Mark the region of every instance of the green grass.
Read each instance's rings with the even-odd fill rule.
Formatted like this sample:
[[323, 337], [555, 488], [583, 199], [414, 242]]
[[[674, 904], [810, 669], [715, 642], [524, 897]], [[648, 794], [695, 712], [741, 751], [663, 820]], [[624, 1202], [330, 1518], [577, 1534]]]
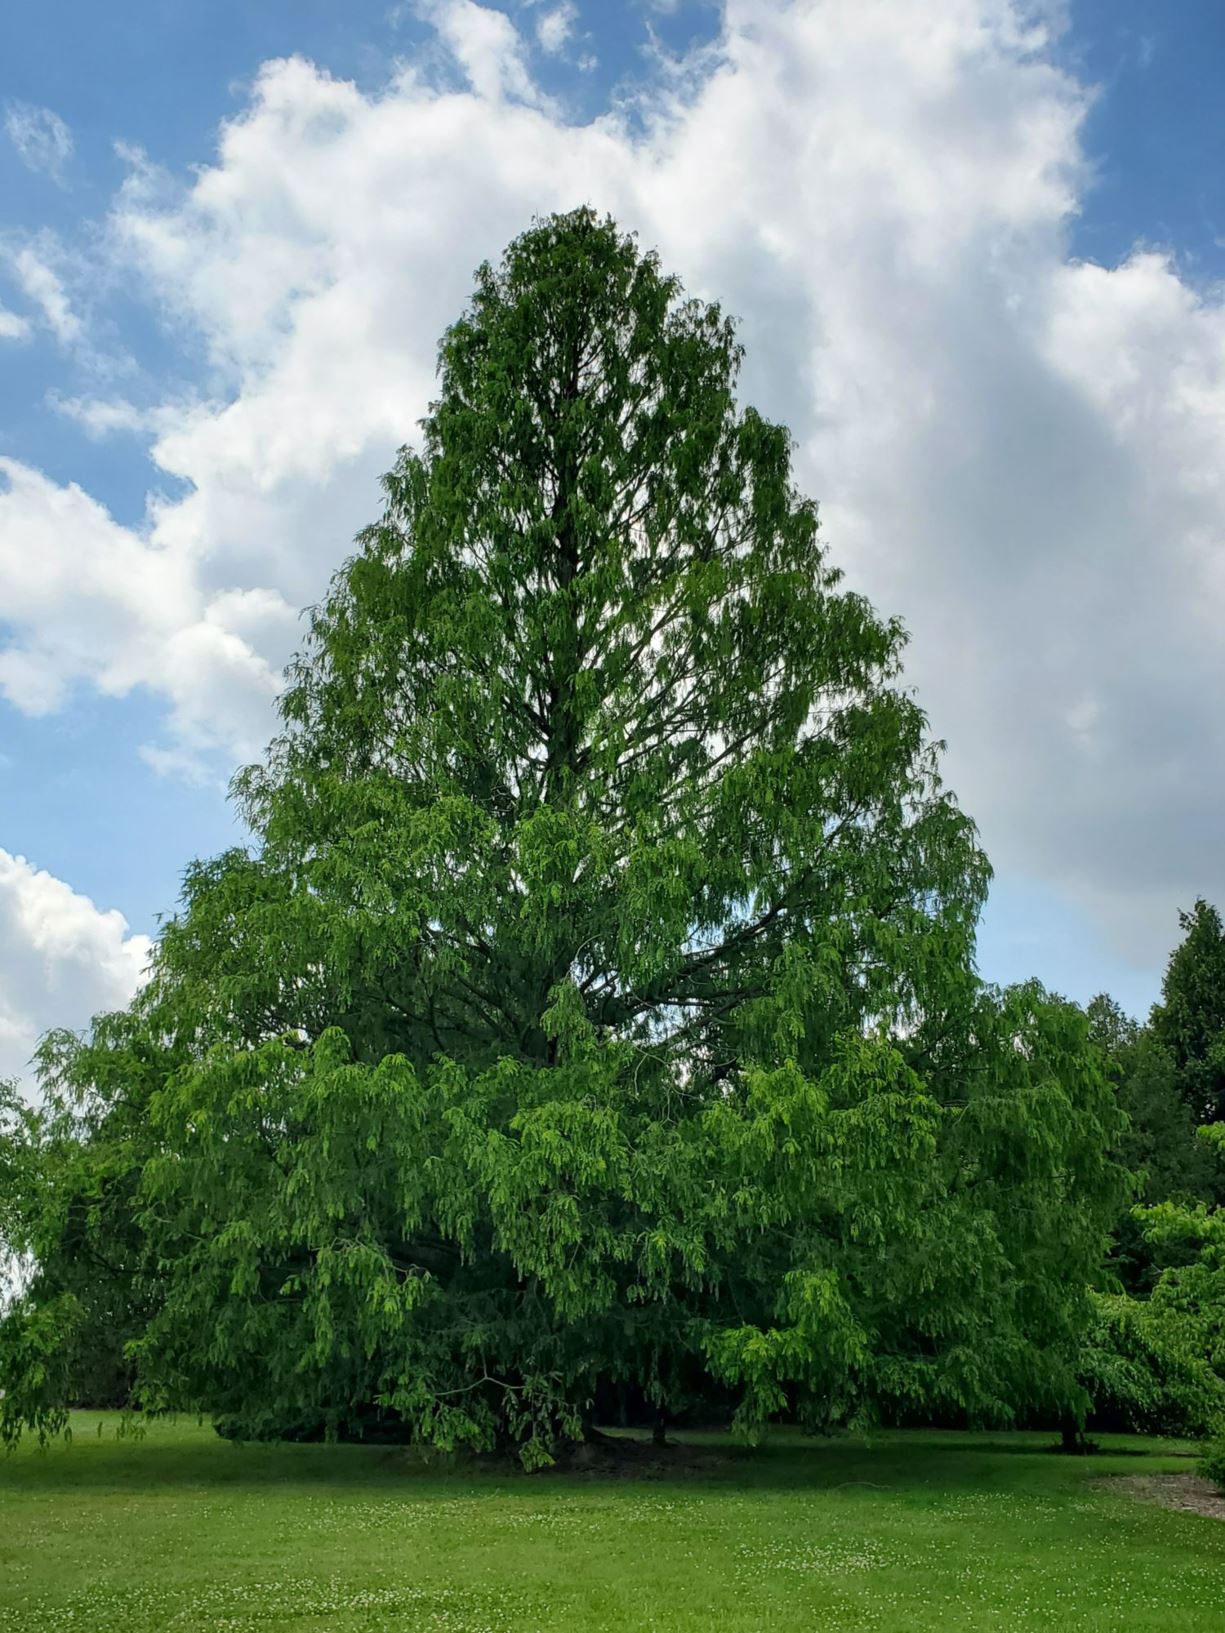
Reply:
[[1101, 1474], [1187, 1472], [1192, 1466], [1173, 1444], [1109, 1437], [1105, 1455], [1081, 1460], [1048, 1454], [1043, 1436], [903, 1433], [817, 1444], [788, 1436], [701, 1474], [658, 1480], [421, 1470], [401, 1451], [352, 1447], [233, 1446], [193, 1423], [158, 1424], [142, 1439], [117, 1438], [115, 1417], [78, 1414], [71, 1443], [0, 1457], [0, 1629], [190, 1633], [194, 1630], [447, 1630], [451, 1633], [536, 1633], [547, 1629], [804, 1631], [1085, 1629], [1098, 1633], [1225, 1630], [1225, 1523], [1158, 1509], [1094, 1487]]

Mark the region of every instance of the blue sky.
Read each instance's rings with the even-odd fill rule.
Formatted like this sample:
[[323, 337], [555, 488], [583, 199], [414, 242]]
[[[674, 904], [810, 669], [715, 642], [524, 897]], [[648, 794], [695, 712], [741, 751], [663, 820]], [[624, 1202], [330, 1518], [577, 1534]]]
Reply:
[[[0, 754], [0, 1052], [9, 1071], [40, 1026], [118, 999], [189, 858], [240, 838], [223, 795], [229, 770], [268, 733], [268, 679], [293, 643], [293, 619], [377, 504], [373, 479], [424, 403], [432, 343], [479, 259], [551, 197], [550, 140], [570, 186], [639, 226], [692, 283], [742, 315], [750, 355], [745, 387], [796, 431], [801, 477], [823, 502], [834, 559], [914, 631], [912, 676], [998, 869], [980, 948], [984, 973], [1001, 981], [1032, 974], [1081, 999], [1106, 987], [1137, 1012], [1152, 1002], [1181, 907], [1197, 892], [1225, 896], [1215, 824], [1221, 745], [1209, 727], [1221, 677], [1200, 622], [1222, 579], [1210, 437], [1221, 408], [1225, 12], [1210, 0], [1082, 0], [1033, 8], [998, 0], [764, 0], [760, 3], [366, 4], [47, 0], [9, 10], [0, 75], [0, 305], [15, 332], [0, 342], [0, 456], [18, 468], [0, 523]], [[339, 453], [327, 399], [370, 380], [388, 396]], [[344, 305], [391, 298], [402, 255], [405, 299], [385, 351]], [[287, 417], [324, 426], [298, 459], [275, 440]], [[263, 465], [235, 450], [230, 427], [250, 424], [273, 450]], [[439, 228], [392, 229], [388, 196]], [[307, 66], [259, 82], [260, 66], [291, 55]], [[317, 337], [331, 322], [358, 336], [338, 351]], [[367, 197], [365, 153], [392, 179]], [[246, 134], [219, 153], [224, 120]], [[298, 526], [319, 529], [295, 556]], [[352, 374], [328, 384], [337, 354]]]

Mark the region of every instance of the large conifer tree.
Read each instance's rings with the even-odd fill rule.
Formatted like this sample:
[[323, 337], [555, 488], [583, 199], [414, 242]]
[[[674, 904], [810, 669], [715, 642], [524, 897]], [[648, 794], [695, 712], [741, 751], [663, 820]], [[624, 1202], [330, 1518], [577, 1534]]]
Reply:
[[[146, 1401], [212, 1409], [248, 1429], [397, 1423], [438, 1444], [516, 1442], [530, 1462], [582, 1428], [599, 1387], [626, 1383], [666, 1410], [714, 1388], [732, 1391], [749, 1427], [784, 1409], [826, 1424], [866, 1410], [993, 1414], [1075, 1406], [1075, 1335], [1119, 1190], [1106, 1157], [1111, 1104], [1077, 1014], [1032, 988], [989, 994], [972, 973], [973, 933], [989, 873], [971, 825], [942, 786], [923, 714], [899, 681], [903, 631], [844, 588], [818, 545], [816, 508], [792, 487], [788, 433], [735, 400], [739, 345], [719, 309], [691, 299], [611, 223], [583, 210], [537, 223], [479, 275], [470, 306], [441, 342], [439, 399], [386, 481], [386, 507], [319, 607], [284, 698], [282, 735], [237, 787], [259, 847], [194, 867], [139, 1003], [146, 1146], [137, 1152], [145, 1285], [157, 1304], [134, 1349]], [[107, 1034], [47, 1051], [52, 1078], [87, 1095], [116, 1075]]]

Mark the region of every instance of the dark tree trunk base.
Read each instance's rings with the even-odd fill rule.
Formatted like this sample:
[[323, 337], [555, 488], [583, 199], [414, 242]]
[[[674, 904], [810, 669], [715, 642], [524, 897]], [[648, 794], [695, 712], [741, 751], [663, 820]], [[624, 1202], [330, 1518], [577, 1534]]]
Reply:
[[618, 1477], [647, 1479], [676, 1476], [688, 1472], [700, 1473], [727, 1464], [736, 1454], [726, 1450], [688, 1445], [674, 1440], [660, 1443], [653, 1439], [604, 1434], [595, 1430], [588, 1439], [560, 1444], [556, 1449], [554, 1463], [540, 1472], [546, 1475], [560, 1473], [601, 1478]]
[[1095, 1444], [1086, 1437], [1082, 1427], [1072, 1420], [1065, 1420], [1061, 1425], [1061, 1438], [1058, 1450], [1062, 1455], [1077, 1456], [1091, 1455], [1098, 1450]]

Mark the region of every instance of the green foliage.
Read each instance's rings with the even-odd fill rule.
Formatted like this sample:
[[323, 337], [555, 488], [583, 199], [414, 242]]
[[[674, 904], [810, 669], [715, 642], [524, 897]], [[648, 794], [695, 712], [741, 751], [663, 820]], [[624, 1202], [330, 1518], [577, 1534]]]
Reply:
[[1139, 1211], [1147, 1236], [1157, 1242], [1176, 1243], [1186, 1251], [1190, 1260], [1165, 1271], [1152, 1291], [1151, 1304], [1174, 1320], [1189, 1323], [1195, 1329], [1195, 1347], [1219, 1376], [1225, 1379], [1225, 1209], [1210, 1209], [1201, 1204], [1193, 1208], [1167, 1202]]
[[[581, 1432], [598, 1385], [626, 1381], [672, 1412], [711, 1384], [735, 1390], [747, 1435], [784, 1410], [815, 1426], [916, 1409], [990, 1417], [1084, 1409], [1075, 1363], [1093, 1275], [1126, 1181], [1106, 1152], [1122, 1126], [1083, 1015], [1031, 985], [994, 994], [973, 976], [973, 937], [989, 873], [972, 826], [943, 787], [924, 718], [899, 680], [903, 632], [845, 589], [818, 545], [815, 507], [792, 487], [788, 434], [734, 401], [740, 348], [719, 309], [689, 300], [631, 240], [585, 211], [540, 222], [479, 273], [471, 305], [440, 346], [440, 399], [386, 481], [387, 506], [318, 608], [283, 702], [284, 732], [236, 788], [260, 846], [195, 865], [134, 1010], [57, 1049], [54, 1069], [96, 1110], [90, 1162], [109, 1151], [110, 1116], [136, 1105], [109, 1196], [124, 1188], [141, 1322], [128, 1347], [145, 1405], [210, 1410], [252, 1435], [287, 1425], [353, 1434], [376, 1413], [438, 1447], [515, 1445], [529, 1467]], [[10, 1422], [31, 1416], [20, 1393], [2, 1405]]]
[[[1172, 1055], [1150, 1027], [1139, 1026], [1106, 995], [1099, 995], [1087, 1007], [1091, 1038], [1102, 1052], [1115, 1087], [1118, 1105], [1128, 1120], [1117, 1146], [1117, 1158], [1136, 1178], [1134, 1200], [1150, 1205], [1169, 1200], [1182, 1204], [1211, 1203], [1220, 1199], [1222, 1167], [1206, 1141], [1199, 1137]], [[1186, 1257], [1178, 1241], [1153, 1242], [1146, 1236], [1141, 1221], [1128, 1205], [1115, 1226], [1111, 1265], [1127, 1292], [1146, 1296], [1162, 1271]]]
[[1199, 898], [1190, 913], [1179, 913], [1185, 937], [1170, 959], [1163, 984], [1161, 1003], [1153, 1009], [1152, 1028], [1158, 1040], [1169, 1052], [1178, 1075], [1179, 1085], [1197, 1124], [1225, 1121], [1225, 927], [1216, 908]]
[[1213, 1146], [1225, 1149], [1225, 1127], [1220, 1123], [1196, 1130], [1173, 1053], [1161, 1035], [1158, 1011], [1147, 1028], [1131, 1020], [1108, 998], [1100, 995], [1087, 1008], [1091, 1037], [1105, 1059], [1127, 1122], [1117, 1153], [1134, 1175], [1141, 1205], [1129, 1208], [1115, 1228], [1111, 1265], [1127, 1292], [1094, 1295], [1096, 1317], [1085, 1338], [1080, 1375], [1092, 1400], [1095, 1424], [1194, 1435], [1206, 1434], [1225, 1417], [1225, 1280], [1222, 1276], [1222, 1211], [1210, 1206], [1220, 1194], [1221, 1161]]
[[133, 1376], [125, 1347], [140, 1330], [157, 1296], [146, 1260], [146, 1240], [135, 1216], [137, 1190], [150, 1148], [147, 1101], [150, 1084], [164, 1082], [170, 1056], [149, 1044], [142, 1016], [120, 1014], [99, 1020], [90, 1052], [69, 1034], [51, 1034], [40, 1048], [43, 1093], [37, 1106], [26, 1102], [12, 1088], [0, 1097], [0, 1260], [9, 1259], [11, 1295], [0, 1330], [0, 1437], [11, 1438], [25, 1421], [43, 1435], [60, 1428], [67, 1405], [120, 1406], [128, 1401]]
[[1125, 1072], [1118, 1090], [1119, 1104], [1129, 1118], [1129, 1127], [1120, 1144], [1121, 1161], [1140, 1176], [1140, 1197], [1144, 1202], [1173, 1201], [1211, 1201], [1217, 1195], [1219, 1167], [1205, 1141], [1197, 1137], [1196, 1124], [1179, 1089], [1177, 1072], [1168, 1053], [1146, 1029], [1125, 1056]]
[[1133, 1210], [1145, 1238], [1177, 1256], [1158, 1277], [1147, 1300], [1118, 1296], [1096, 1298], [1098, 1317], [1087, 1338], [1082, 1361], [1082, 1375], [1099, 1417], [1111, 1425], [1201, 1435], [1217, 1431], [1225, 1420], [1225, 1210], [1167, 1202]]
[[1201, 1437], [1225, 1417], [1225, 1377], [1215, 1371], [1203, 1352], [1201, 1323], [1158, 1302], [1121, 1295], [1094, 1294], [1095, 1319], [1086, 1336], [1081, 1359], [1081, 1380], [1093, 1402], [1094, 1424], [1140, 1432]]
[[1225, 1434], [1218, 1436], [1206, 1447], [1200, 1463], [1201, 1472], [1225, 1493]]

